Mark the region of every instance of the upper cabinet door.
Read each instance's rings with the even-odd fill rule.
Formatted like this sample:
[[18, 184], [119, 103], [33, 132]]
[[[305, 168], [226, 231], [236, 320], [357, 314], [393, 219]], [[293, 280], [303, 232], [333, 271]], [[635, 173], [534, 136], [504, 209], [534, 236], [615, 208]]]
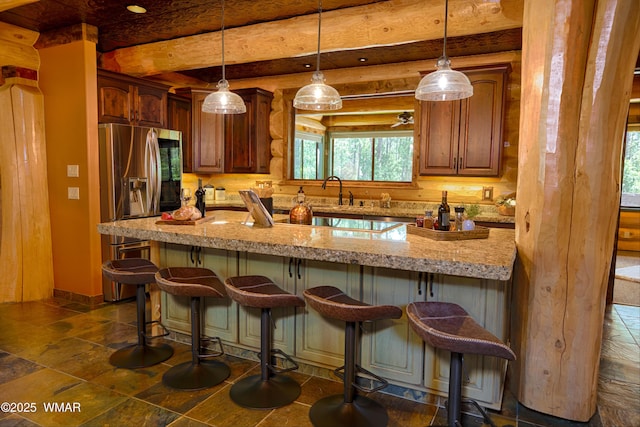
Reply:
[[126, 82], [106, 77], [102, 77], [98, 76], [98, 111], [100, 123], [115, 123], [130, 124], [132, 120], [134, 110], [133, 101], [131, 94], [132, 87]]
[[168, 116], [168, 125], [169, 129], [181, 131], [182, 135], [183, 172], [192, 172], [193, 164], [192, 139], [192, 114], [191, 99], [171, 94], [169, 94], [167, 102]]
[[508, 65], [465, 71], [474, 88], [474, 96], [463, 100], [440, 102], [420, 102], [419, 155], [419, 174], [427, 175], [499, 176], [500, 172], [502, 148], [502, 137], [505, 94]]
[[243, 98], [247, 110], [245, 114], [229, 115], [225, 123], [225, 173], [269, 173], [271, 153], [271, 140], [269, 128], [269, 123], [273, 93], [257, 88], [233, 91]]
[[474, 88], [474, 96], [461, 101], [458, 170], [458, 175], [483, 176], [496, 176], [500, 174], [505, 93], [506, 67], [497, 69], [469, 72], [468, 75]]
[[98, 70], [97, 78], [98, 92], [98, 123], [119, 123], [140, 126], [167, 127], [167, 100], [168, 86], [135, 78], [103, 70]]
[[420, 102], [420, 155], [419, 170], [421, 175], [457, 175], [456, 163], [458, 155], [459, 125], [460, 103], [456, 101], [445, 101], [441, 102]]
[[136, 114], [135, 121], [137, 125], [142, 126], [161, 127], [163, 128], [167, 126], [167, 92], [168, 91], [138, 84], [135, 89], [135, 96]]
[[224, 115], [207, 113], [202, 112], [202, 105], [206, 96], [211, 91], [199, 91], [193, 90], [192, 95], [193, 140], [192, 141], [193, 167], [192, 171], [195, 173], [224, 173]]

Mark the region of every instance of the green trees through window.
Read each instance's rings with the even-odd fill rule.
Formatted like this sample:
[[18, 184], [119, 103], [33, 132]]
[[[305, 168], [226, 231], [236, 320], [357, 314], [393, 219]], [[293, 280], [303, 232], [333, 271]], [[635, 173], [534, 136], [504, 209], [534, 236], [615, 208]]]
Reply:
[[342, 180], [377, 182], [411, 182], [413, 169], [413, 131], [393, 131], [363, 132], [338, 132], [329, 134], [329, 144], [326, 150], [322, 136], [297, 132], [294, 147], [294, 179], [323, 179], [327, 176], [338, 175]]
[[626, 137], [626, 143], [624, 163], [622, 183], [622, 201], [621, 203], [623, 207], [633, 207], [640, 208], [640, 126], [634, 127], [629, 126]]

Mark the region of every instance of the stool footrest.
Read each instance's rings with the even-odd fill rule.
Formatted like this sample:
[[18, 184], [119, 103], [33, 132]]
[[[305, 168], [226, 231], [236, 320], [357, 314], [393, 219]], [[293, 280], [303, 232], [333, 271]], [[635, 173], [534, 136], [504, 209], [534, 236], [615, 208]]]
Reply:
[[[383, 378], [361, 367], [361, 366], [357, 364], [355, 365], [356, 373], [356, 380], [359, 378], [369, 380], [371, 387], [366, 387], [362, 385], [355, 382], [351, 385], [360, 391], [368, 393], [371, 392], [375, 392], [383, 389], [388, 386], [388, 382]], [[335, 375], [343, 381], [344, 381], [344, 376], [343, 372], [345, 369], [345, 365], [337, 368], [333, 371]], [[374, 381], [381, 383], [379, 386], [373, 386]], [[357, 374], [365, 374], [359, 376]]]
[[151, 340], [164, 337], [165, 337], [171, 334], [167, 327], [166, 327], [158, 320], [154, 320], [156, 321], [150, 321], [145, 323], [145, 330], [147, 325], [153, 325], [157, 324], [157, 325], [161, 326], [164, 331], [165, 332], [158, 335], [149, 336], [145, 331], [141, 334], [144, 336], [145, 340]]
[[472, 399], [462, 399], [462, 403], [466, 403], [471, 404], [476, 407], [483, 417], [484, 421], [484, 423], [488, 424], [492, 427], [496, 427], [495, 423], [493, 422], [485, 410], [485, 409], [480, 406], [478, 402]]
[[[280, 349], [271, 349], [271, 356], [279, 355], [281, 360], [287, 361], [291, 366], [287, 368], [280, 368], [271, 364], [271, 360], [266, 361], [267, 366], [270, 371], [275, 374], [279, 374], [288, 372], [293, 371], [299, 369], [298, 364], [288, 355]], [[258, 353], [258, 358], [262, 361], [262, 353]]]
[[[200, 339], [201, 347], [198, 351], [212, 351], [209, 353], [200, 353], [198, 356], [199, 359], [208, 359], [218, 357], [224, 355], [224, 348], [221, 341], [220, 337], [204, 337]], [[216, 343], [220, 350], [210, 349], [206, 345], [210, 343]]]

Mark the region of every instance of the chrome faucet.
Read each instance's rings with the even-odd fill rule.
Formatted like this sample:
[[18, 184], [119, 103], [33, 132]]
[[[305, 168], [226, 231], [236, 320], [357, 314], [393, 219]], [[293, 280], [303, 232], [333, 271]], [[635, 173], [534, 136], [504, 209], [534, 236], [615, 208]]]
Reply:
[[337, 176], [333, 175], [328, 177], [324, 180], [324, 181], [322, 185], [322, 189], [326, 189], [327, 180], [328, 181], [332, 180], [336, 180], [340, 183], [339, 184], [338, 205], [343, 205], [342, 196], [342, 182], [340, 178]]

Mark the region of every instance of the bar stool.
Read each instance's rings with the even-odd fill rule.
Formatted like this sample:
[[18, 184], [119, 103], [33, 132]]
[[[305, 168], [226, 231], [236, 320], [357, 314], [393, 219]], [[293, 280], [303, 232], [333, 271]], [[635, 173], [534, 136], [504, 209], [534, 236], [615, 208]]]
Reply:
[[173, 348], [167, 344], [148, 344], [147, 340], [160, 337], [147, 337], [145, 330], [147, 323], [145, 319], [146, 313], [146, 294], [145, 290], [146, 284], [155, 282], [155, 274], [158, 269], [156, 265], [147, 259], [137, 258], [109, 260], [103, 263], [102, 268], [103, 274], [111, 280], [123, 284], [136, 285], [137, 327], [137, 344], [120, 349], [113, 353], [110, 357], [109, 362], [116, 367], [131, 369], [151, 366], [169, 359], [173, 354]]
[[[190, 297], [191, 315], [191, 322], [192, 360], [175, 366], [168, 370], [163, 376], [163, 383], [175, 389], [188, 390], [199, 390], [217, 385], [230, 376], [230, 369], [226, 364], [208, 359], [225, 354], [219, 337], [202, 339], [200, 299], [204, 297], [221, 298], [227, 297], [224, 286], [214, 272], [206, 268], [194, 267], [175, 267], [160, 269], [155, 275], [155, 279], [161, 290], [173, 295]], [[202, 343], [216, 341], [221, 349], [216, 352], [207, 354], [202, 351]]]
[[[282, 350], [272, 348], [271, 309], [275, 307], [303, 307], [305, 304], [303, 299], [280, 288], [269, 279], [263, 276], [251, 275], [245, 276], [232, 277], [225, 280], [225, 285], [228, 295], [239, 304], [243, 306], [261, 308], [260, 369], [262, 373], [240, 380], [230, 388], [230, 398], [240, 406], [253, 409], [272, 409], [284, 406], [291, 403], [300, 395], [301, 389], [300, 385], [290, 377], [280, 374], [298, 369], [298, 365], [286, 354]], [[271, 363], [274, 354], [279, 355], [290, 364], [290, 368], [279, 368]]]
[[[493, 356], [512, 361], [516, 358], [514, 352], [500, 340], [477, 323], [463, 308], [456, 304], [443, 302], [414, 302], [407, 305], [407, 314], [409, 322], [414, 331], [426, 342], [436, 348], [450, 351], [450, 372], [447, 411], [447, 427], [454, 427], [461, 426], [462, 380], [463, 354], [473, 354]], [[495, 427], [485, 410], [474, 400], [467, 400], [478, 409], [483, 416], [485, 422]]]
[[[304, 296], [308, 304], [322, 315], [331, 318], [345, 321], [345, 342], [344, 365], [333, 372], [344, 381], [344, 391], [342, 395], [335, 395], [323, 398], [312, 405], [309, 414], [310, 420], [315, 427], [381, 427], [388, 425], [388, 417], [386, 409], [376, 402], [364, 396], [357, 394], [356, 389], [365, 392], [372, 392], [380, 390], [388, 385], [386, 380], [364, 369], [355, 363], [356, 353], [356, 324], [366, 321], [401, 318], [402, 310], [396, 306], [386, 305], [370, 305], [354, 299], [346, 295], [338, 288], [331, 286], [319, 286], [304, 291]], [[359, 372], [381, 383], [378, 387], [366, 388], [356, 383], [356, 377]]]

